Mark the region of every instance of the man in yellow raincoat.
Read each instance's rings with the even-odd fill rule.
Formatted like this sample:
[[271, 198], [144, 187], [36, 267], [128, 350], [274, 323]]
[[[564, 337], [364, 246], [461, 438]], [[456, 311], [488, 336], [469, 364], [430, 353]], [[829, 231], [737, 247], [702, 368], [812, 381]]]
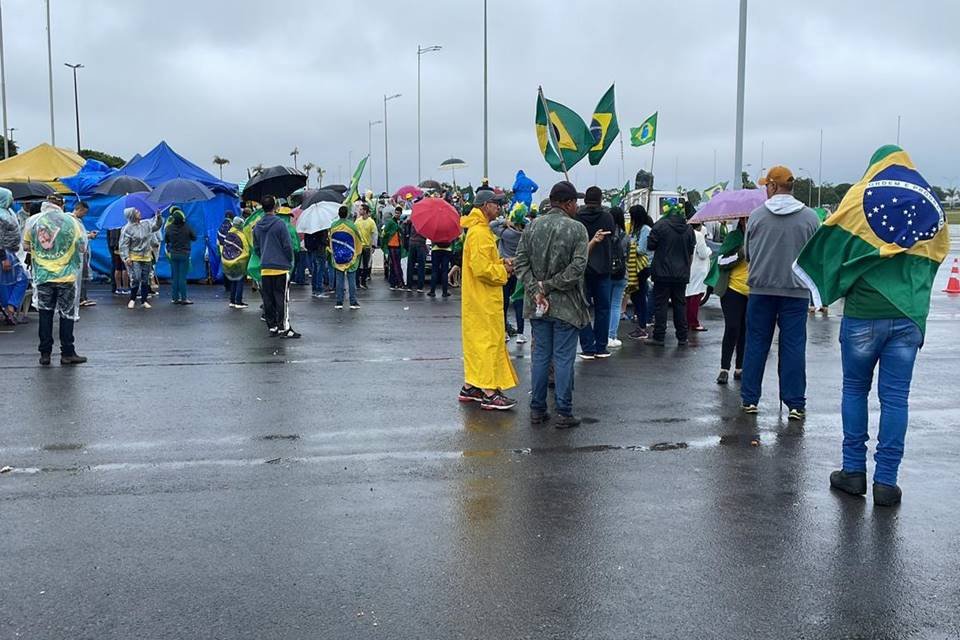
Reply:
[[460, 402], [479, 402], [483, 410], [510, 410], [516, 405], [516, 401], [504, 395], [502, 390], [515, 387], [518, 380], [506, 347], [505, 325], [503, 321], [503, 288], [513, 270], [512, 260], [501, 259], [496, 244], [496, 238], [489, 226], [489, 222], [499, 217], [504, 196], [485, 190], [477, 193], [472, 212], [461, 220], [461, 224], [467, 231], [463, 249], [462, 270], [462, 334], [465, 382], [459, 394]]

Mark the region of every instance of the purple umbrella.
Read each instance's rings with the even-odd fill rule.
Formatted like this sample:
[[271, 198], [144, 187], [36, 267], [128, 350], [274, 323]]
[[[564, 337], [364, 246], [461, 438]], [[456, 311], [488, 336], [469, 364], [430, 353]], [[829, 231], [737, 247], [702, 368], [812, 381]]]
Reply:
[[135, 208], [140, 211], [142, 219], [150, 218], [157, 214], [159, 207], [148, 199], [149, 194], [145, 192], [139, 192], [120, 197], [104, 209], [96, 224], [96, 229], [113, 229], [123, 227], [127, 222], [123, 212], [125, 208]]
[[743, 190], [724, 191], [711, 198], [688, 222], [693, 223], [700, 223], [712, 221], [720, 221], [731, 220], [746, 217], [765, 202], [767, 198], [766, 191], [761, 189], [747, 189]]

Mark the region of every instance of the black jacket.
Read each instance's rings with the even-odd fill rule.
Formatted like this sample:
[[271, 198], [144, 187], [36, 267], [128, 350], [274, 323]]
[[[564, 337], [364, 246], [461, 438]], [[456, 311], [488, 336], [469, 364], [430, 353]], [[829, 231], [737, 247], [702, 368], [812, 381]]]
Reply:
[[165, 241], [168, 256], [189, 256], [191, 252], [192, 241], [196, 240], [196, 234], [192, 228], [188, 223], [184, 222], [179, 223], [175, 221], [166, 226]]
[[654, 252], [651, 274], [654, 281], [666, 284], [687, 284], [689, 280], [693, 253], [696, 245], [696, 237], [693, 229], [681, 215], [672, 215], [661, 219], [655, 223], [648, 237], [648, 249]]
[[602, 229], [610, 232], [610, 235], [606, 236], [604, 240], [590, 249], [586, 273], [590, 275], [611, 275], [613, 245], [612, 238], [616, 228], [612, 216], [607, 209], [599, 205], [590, 204], [580, 208], [576, 219], [586, 227], [588, 239], [592, 240], [597, 231]]

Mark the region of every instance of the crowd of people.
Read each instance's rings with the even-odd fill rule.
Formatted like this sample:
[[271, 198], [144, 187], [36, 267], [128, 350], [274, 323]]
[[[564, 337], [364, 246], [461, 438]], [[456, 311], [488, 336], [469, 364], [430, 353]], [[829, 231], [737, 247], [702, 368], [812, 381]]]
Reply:
[[[441, 195], [462, 208], [462, 236], [453, 242], [434, 242], [422, 235], [409, 216], [412, 203], [368, 196], [340, 206], [330, 228], [300, 236], [290, 218], [290, 210], [271, 195], [238, 217], [228, 212], [217, 235], [229, 308], [243, 310], [245, 281], [251, 280], [261, 299], [261, 316], [271, 337], [301, 338], [290, 322], [290, 284], [310, 285], [314, 298], [335, 297], [335, 309], [360, 309], [357, 292], [371, 287], [374, 251], [384, 251], [384, 278], [391, 289], [449, 298], [451, 287], [461, 287], [464, 377], [458, 400], [492, 411], [511, 411], [518, 402], [505, 393], [519, 384], [507, 343], [525, 344], [528, 325], [532, 344], [530, 422], [564, 429], [579, 426], [573, 399], [575, 360], [606, 360], [623, 344], [620, 335], [653, 348], [665, 348], [670, 316], [678, 349], [687, 346], [691, 332], [707, 331], [699, 319], [700, 304], [709, 291], [719, 298], [724, 320], [717, 385], [740, 381], [741, 410], [750, 416], [759, 413], [763, 378], [775, 331], [779, 328], [778, 357], [779, 399], [793, 422], [806, 419], [806, 315], [813, 309], [809, 287], [796, 275], [793, 265], [822, 222], [816, 213], [792, 195], [794, 179], [789, 169], [775, 166], [760, 182], [769, 197], [762, 206], [732, 222], [707, 229], [690, 221], [695, 209], [681, 199], [667, 202], [654, 218], [641, 203], [628, 208], [604, 205], [603, 191], [594, 185], [581, 193], [568, 181], [558, 182], [539, 206], [519, 200], [508, 207], [505, 194], [484, 184], [467, 204]], [[34, 307], [39, 311], [40, 365], [49, 366], [53, 349], [53, 320], [58, 315], [61, 364], [72, 365], [87, 361], [76, 352], [73, 330], [80, 306], [90, 305], [85, 286], [91, 236], [80, 223], [88, 208], [81, 202], [68, 214], [59, 195], [51, 196], [29, 220], [11, 211], [11, 192], [0, 188], [0, 243], [3, 253], [0, 308], [8, 324], [25, 322], [25, 294], [32, 278]], [[171, 303], [189, 306], [186, 280], [195, 233], [179, 208], [172, 207], [167, 218], [142, 219], [137, 208], [125, 209], [126, 224], [107, 238], [113, 254], [113, 292], [129, 294], [128, 308], [150, 308], [158, 246], [163, 242], [171, 265]], [[852, 493], [865, 494], [866, 399], [876, 362], [895, 349], [906, 387], [923, 336], [906, 328], [863, 355], [844, 348], [844, 466], [831, 476], [832, 487]], [[881, 383], [882, 407], [874, 498], [877, 504], [897, 504], [901, 494], [896, 482], [906, 428], [906, 392]], [[868, 283], [857, 280], [849, 288], [844, 323], [902, 320], [904, 316]], [[548, 413], [548, 392], [553, 388], [556, 418]]]

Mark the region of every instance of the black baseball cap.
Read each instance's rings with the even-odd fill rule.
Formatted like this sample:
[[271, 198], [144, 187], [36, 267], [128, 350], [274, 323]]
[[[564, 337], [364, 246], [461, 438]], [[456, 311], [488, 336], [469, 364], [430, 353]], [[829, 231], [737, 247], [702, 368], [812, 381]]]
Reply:
[[579, 193], [571, 182], [567, 181], [560, 181], [552, 187], [549, 197], [552, 202], [563, 202], [573, 200], [582, 199], [585, 197], [583, 193]]

